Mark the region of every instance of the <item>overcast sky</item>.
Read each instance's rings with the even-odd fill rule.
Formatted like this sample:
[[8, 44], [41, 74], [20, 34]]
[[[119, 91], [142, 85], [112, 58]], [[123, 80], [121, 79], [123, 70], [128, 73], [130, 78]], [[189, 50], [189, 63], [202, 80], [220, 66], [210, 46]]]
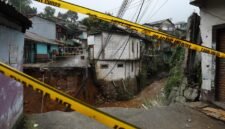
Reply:
[[[150, 22], [170, 18], [172, 18], [172, 22], [187, 21], [188, 15], [189, 17], [192, 12], [199, 12], [199, 9], [189, 4], [189, 0], [145, 0], [145, 5], [142, 10], [142, 12], [139, 18], [139, 22], [143, 23]], [[123, 1], [124, 0], [65, 0], [65, 1], [80, 5], [89, 8], [103, 12], [109, 12], [115, 15]], [[137, 17], [137, 13], [140, 7], [141, 3], [142, 0], [130, 0], [132, 1], [126, 12], [124, 17], [123, 18], [130, 20], [135, 21], [136, 17]], [[33, 5], [31, 6], [34, 6], [38, 8], [38, 12], [42, 12], [45, 6], [46, 5], [33, 1]], [[56, 8], [57, 12], [60, 11], [65, 12], [65, 10]], [[84, 15], [79, 15], [80, 19], [84, 18]]]

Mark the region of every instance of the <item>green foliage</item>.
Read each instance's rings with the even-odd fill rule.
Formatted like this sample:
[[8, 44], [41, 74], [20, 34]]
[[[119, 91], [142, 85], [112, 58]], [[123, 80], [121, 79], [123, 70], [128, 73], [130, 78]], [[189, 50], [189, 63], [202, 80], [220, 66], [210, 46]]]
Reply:
[[84, 19], [80, 22], [84, 25], [87, 26], [88, 31], [91, 32], [96, 32], [97, 30], [100, 31], [104, 31], [104, 30], [106, 31], [110, 29], [111, 25], [110, 23], [100, 20], [93, 16], [91, 16], [89, 17]]
[[168, 98], [170, 94], [171, 90], [172, 92], [173, 87], [177, 87], [180, 86], [184, 76], [183, 77], [183, 73], [181, 67], [182, 66], [177, 65], [170, 70], [170, 75], [168, 79], [166, 84], [165, 89], [164, 88], [166, 98]]
[[26, 15], [35, 14], [37, 14], [37, 8], [33, 7], [30, 7], [30, 4], [33, 2], [30, 0], [9, 0], [9, 1], [17, 10]]
[[142, 65], [141, 71], [137, 77], [138, 83], [139, 81], [138, 91], [140, 91], [146, 87], [147, 85], [147, 72], [148, 64], [143, 62]]
[[59, 12], [58, 14], [58, 18], [59, 18], [71, 23], [76, 23], [76, 22], [78, 18], [78, 14], [76, 12], [68, 11], [65, 13], [63, 13]]
[[40, 16], [46, 18], [50, 19], [54, 18], [55, 10], [55, 9], [49, 6], [46, 6], [43, 13], [40, 14]]
[[172, 92], [173, 87], [179, 87], [181, 85], [184, 75], [184, 69], [183, 71], [182, 64], [184, 59], [184, 55], [185, 53], [184, 48], [178, 47], [177, 47], [175, 52], [173, 53], [170, 63], [171, 71], [170, 69], [169, 77], [168, 79], [165, 87], [164, 90], [166, 98], [168, 98], [170, 94], [171, 90]]

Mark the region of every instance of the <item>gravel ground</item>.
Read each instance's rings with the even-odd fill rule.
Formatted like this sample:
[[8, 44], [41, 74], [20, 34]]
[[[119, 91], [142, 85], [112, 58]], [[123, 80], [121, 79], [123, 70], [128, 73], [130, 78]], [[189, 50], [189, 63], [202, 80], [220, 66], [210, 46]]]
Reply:
[[[155, 107], [151, 109], [147, 110], [130, 108], [106, 108], [100, 109], [119, 118], [126, 121], [131, 123], [141, 128], [146, 129], [225, 129], [225, 124], [222, 122], [211, 118], [193, 109], [183, 105], [177, 104], [166, 107]], [[31, 127], [28, 129], [108, 129], [105, 126], [93, 120], [78, 113], [74, 112], [67, 113], [63, 112], [55, 111], [57, 112], [50, 112], [42, 114], [38, 114], [28, 115], [27, 119], [28, 123], [32, 121], [32, 126], [34, 125], [38, 127]]]

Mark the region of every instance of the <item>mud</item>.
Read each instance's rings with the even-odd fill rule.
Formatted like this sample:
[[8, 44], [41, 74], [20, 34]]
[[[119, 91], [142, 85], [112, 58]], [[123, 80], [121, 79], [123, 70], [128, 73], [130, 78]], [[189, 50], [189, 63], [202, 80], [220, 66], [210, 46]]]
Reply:
[[127, 101], [122, 101], [110, 102], [106, 102], [103, 104], [99, 106], [101, 107], [117, 107], [134, 108], [141, 108], [143, 103], [148, 100], [150, 100], [154, 99], [162, 92], [163, 88], [164, 87], [167, 80], [166, 78], [158, 80], [155, 81], [144, 89], [144, 90], [132, 99]]
[[[33, 69], [25, 70], [24, 72], [40, 80], [66, 93], [87, 103], [94, 105], [96, 102], [98, 93], [99, 95], [97, 88], [94, 83], [92, 77], [93, 79], [91, 72], [88, 73], [89, 77], [84, 79], [84, 71], [83, 69], [79, 69], [73, 68], [75, 69], [64, 69], [56, 70], [58, 69], [53, 69], [43, 72], [38, 69]], [[39, 113], [53, 111], [59, 110], [60, 111], [67, 111], [64, 106], [59, 104], [54, 101], [50, 100], [49, 98], [45, 98], [40, 94], [26, 87], [24, 89], [24, 112], [27, 113]]]

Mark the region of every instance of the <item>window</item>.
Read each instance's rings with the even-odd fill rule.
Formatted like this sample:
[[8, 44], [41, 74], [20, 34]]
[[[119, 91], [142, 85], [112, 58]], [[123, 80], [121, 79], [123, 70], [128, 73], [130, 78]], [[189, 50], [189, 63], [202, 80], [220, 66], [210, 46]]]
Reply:
[[123, 64], [118, 64], [117, 66], [118, 68], [122, 68], [123, 66]]
[[108, 64], [101, 64], [101, 69], [107, 69], [108, 68]]
[[84, 60], [85, 58], [85, 56], [81, 56], [81, 59]]

